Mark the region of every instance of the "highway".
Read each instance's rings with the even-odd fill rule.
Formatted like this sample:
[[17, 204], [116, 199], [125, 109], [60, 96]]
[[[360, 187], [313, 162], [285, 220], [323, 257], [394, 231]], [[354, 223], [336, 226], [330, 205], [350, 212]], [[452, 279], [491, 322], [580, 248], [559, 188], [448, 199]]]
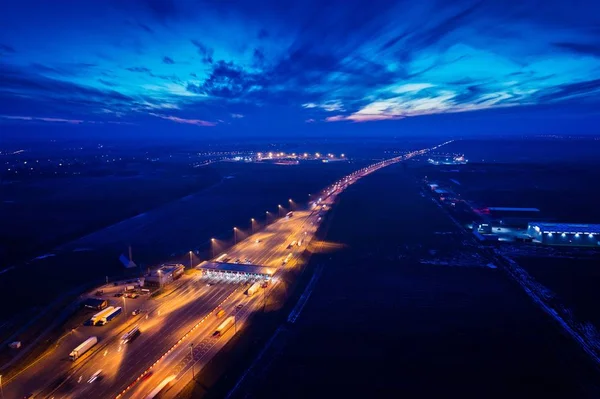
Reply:
[[[190, 381], [193, 367], [197, 373], [244, 324], [252, 313], [262, 308], [263, 289], [251, 297], [245, 294], [249, 282], [242, 277], [198, 273], [184, 276], [172, 285], [176, 288], [157, 299], [145, 297], [126, 300], [128, 310], [104, 327], [81, 326], [62, 340], [56, 349], [23, 372], [3, 382], [3, 391], [7, 398], [19, 398], [32, 393], [37, 398], [146, 398], [166, 377], [172, 380], [162, 391], [160, 397], [172, 398]], [[228, 262], [271, 267], [277, 269], [267, 289], [272, 289], [278, 282], [278, 273], [302, 263], [300, 257], [316, 233], [324, 213], [328, 211], [339, 194], [359, 179], [379, 169], [423, 153], [430, 150], [421, 150], [383, 161], [361, 169], [339, 180], [314, 197], [307, 209], [294, 209], [293, 216], [280, 218], [255, 234], [248, 236], [226, 251]], [[68, 358], [69, 351], [91, 336], [98, 336], [99, 343], [73, 363]], [[236, 317], [235, 327], [220, 337], [212, 336], [218, 325], [230, 314]], [[142, 333], [130, 343], [122, 343], [121, 336], [136, 325]], [[112, 298], [112, 306], [122, 306], [121, 298]], [[130, 313], [136, 307], [146, 311], [135, 316]], [[216, 314], [219, 309], [225, 310], [226, 316], [217, 319]], [[98, 378], [90, 380], [96, 374]]]

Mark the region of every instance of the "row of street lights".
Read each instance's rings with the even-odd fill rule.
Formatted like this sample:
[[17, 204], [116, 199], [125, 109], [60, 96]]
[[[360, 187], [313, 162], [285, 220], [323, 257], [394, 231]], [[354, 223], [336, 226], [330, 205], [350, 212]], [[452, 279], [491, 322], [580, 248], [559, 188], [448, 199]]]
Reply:
[[[251, 234], [255, 234], [257, 229], [257, 221], [254, 217], [250, 219], [251, 225]], [[215, 245], [217, 241], [214, 237], [210, 239], [211, 245], [211, 258], [215, 258]], [[236, 227], [233, 227], [234, 239], [234, 245], [236, 245], [239, 239], [238, 235], [240, 231], [240, 229]], [[282, 218], [285, 209], [280, 203], [278, 206], [278, 216]], [[193, 269], [193, 251], [189, 251], [189, 267]], [[265, 210], [265, 226], [268, 225], [269, 219], [271, 212]], [[292, 199], [288, 199], [290, 210], [293, 210], [295, 204]], [[311, 196], [309, 193], [309, 198]]]

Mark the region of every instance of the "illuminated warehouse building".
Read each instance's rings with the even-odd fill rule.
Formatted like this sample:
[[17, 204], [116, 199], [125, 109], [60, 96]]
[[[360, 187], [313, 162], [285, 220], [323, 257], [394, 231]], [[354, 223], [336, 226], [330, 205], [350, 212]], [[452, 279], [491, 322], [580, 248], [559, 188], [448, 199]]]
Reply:
[[544, 223], [532, 222], [528, 224], [528, 234], [537, 241], [543, 244], [548, 245], [579, 246], [592, 246], [596, 247], [600, 246], [600, 224], [578, 224], [556, 223]]

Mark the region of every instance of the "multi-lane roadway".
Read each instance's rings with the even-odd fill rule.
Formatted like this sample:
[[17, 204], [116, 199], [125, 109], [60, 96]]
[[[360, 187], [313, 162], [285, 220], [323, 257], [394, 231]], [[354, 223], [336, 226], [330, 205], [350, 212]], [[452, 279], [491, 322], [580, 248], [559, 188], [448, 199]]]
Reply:
[[[190, 381], [193, 371], [197, 373], [239, 329], [253, 312], [261, 309], [264, 292], [249, 296], [245, 293], [250, 282], [245, 277], [220, 274], [203, 275], [199, 273], [185, 276], [158, 299], [143, 297], [127, 300], [127, 312], [103, 327], [81, 326], [65, 337], [55, 349], [21, 373], [2, 383], [5, 397], [16, 398], [31, 394], [38, 398], [147, 398], [160, 386], [165, 385], [159, 397], [173, 397]], [[277, 284], [278, 273], [300, 262], [300, 256], [314, 236], [322, 220], [323, 213], [330, 209], [337, 195], [360, 178], [388, 165], [422, 154], [428, 150], [421, 150], [365, 167], [339, 180], [315, 196], [307, 209], [295, 209], [293, 216], [279, 219], [258, 232], [242, 240], [226, 251], [228, 262], [272, 267], [277, 270], [268, 289]], [[68, 360], [69, 351], [90, 336], [98, 336], [99, 343], [75, 362]], [[220, 322], [231, 315], [236, 317], [235, 326], [220, 337], [212, 337]], [[121, 336], [136, 325], [142, 333], [130, 343], [122, 343]], [[130, 311], [141, 307], [143, 312], [134, 316]], [[219, 319], [215, 314], [222, 309], [226, 314]], [[113, 299], [115, 306], [121, 306], [120, 299]]]

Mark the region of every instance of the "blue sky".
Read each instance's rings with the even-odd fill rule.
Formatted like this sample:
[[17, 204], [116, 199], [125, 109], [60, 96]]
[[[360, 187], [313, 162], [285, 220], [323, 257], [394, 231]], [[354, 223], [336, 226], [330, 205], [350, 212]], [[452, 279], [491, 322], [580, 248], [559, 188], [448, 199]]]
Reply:
[[300, 2], [221, 0], [181, 0], [33, 1], [5, 2], [0, 19], [0, 124], [22, 124], [125, 125], [140, 128], [192, 128], [204, 133], [264, 131], [281, 132], [391, 132], [452, 130], [481, 134], [517, 131], [523, 133], [599, 133], [600, 67], [600, 2], [578, 0], [513, 1], [505, 0], [473, 1], [304, 0]]

